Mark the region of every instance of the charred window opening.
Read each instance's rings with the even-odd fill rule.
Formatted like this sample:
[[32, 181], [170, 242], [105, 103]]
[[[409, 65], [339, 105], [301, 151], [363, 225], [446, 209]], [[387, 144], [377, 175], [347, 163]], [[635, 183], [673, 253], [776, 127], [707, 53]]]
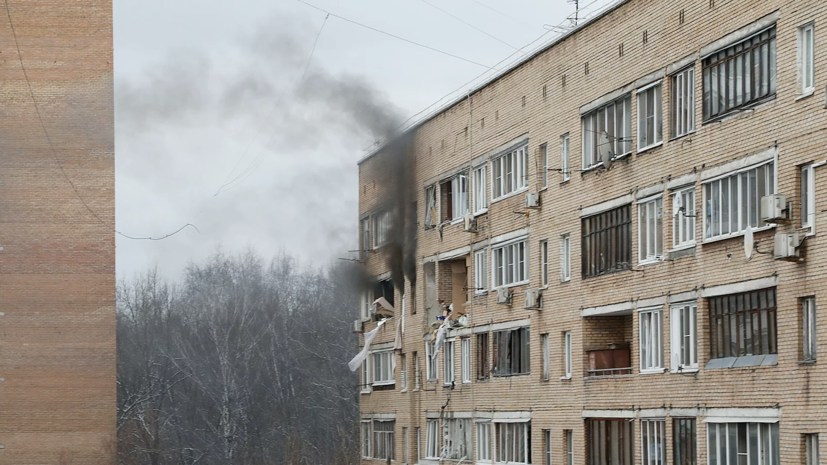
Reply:
[[379, 281], [374, 285], [374, 301], [379, 298], [383, 297], [387, 300], [390, 305], [394, 306], [394, 288], [393, 283], [391, 279]]

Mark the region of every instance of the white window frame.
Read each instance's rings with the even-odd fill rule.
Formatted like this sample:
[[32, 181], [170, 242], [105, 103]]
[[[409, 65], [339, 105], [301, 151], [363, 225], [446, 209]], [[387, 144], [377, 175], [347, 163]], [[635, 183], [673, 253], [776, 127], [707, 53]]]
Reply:
[[571, 331], [564, 331], [564, 346], [563, 350], [564, 354], [564, 374], [562, 379], [572, 379], [572, 335]]
[[574, 465], [574, 447], [573, 430], [565, 430], [566, 447], [567, 461], [567, 465]]
[[[749, 215], [752, 206], [750, 200], [742, 198], [741, 180], [749, 178], [749, 171], [757, 169], [756, 182], [761, 172], [765, 174], [765, 187], [772, 187], [766, 190], [765, 195], [775, 194], [777, 187], [775, 182], [776, 164], [772, 161], [767, 161], [724, 174], [720, 176], [702, 182], [703, 190], [703, 236], [703, 242], [707, 243], [743, 235], [747, 225], [750, 221]], [[730, 186], [733, 184], [737, 185], [737, 199], [738, 205], [730, 209], [730, 215], [737, 213], [738, 229], [725, 233], [721, 232], [723, 223], [719, 224], [720, 231], [714, 235], [712, 230], [713, 226], [710, 222], [709, 215], [713, 210], [708, 198], [713, 190], [713, 183], [721, 183], [725, 179], [730, 180]], [[757, 226], [752, 226], [753, 232], [766, 230], [776, 226], [772, 223], [762, 225], [760, 218], [760, 201], [756, 185], [755, 189]], [[746, 207], [747, 223], [741, 225], [742, 211]], [[719, 199], [722, 199], [722, 184], [718, 184]], [[733, 196], [730, 192], [730, 201]], [[746, 193], [751, 197], [751, 192]]]
[[377, 249], [385, 245], [389, 242], [390, 229], [391, 229], [392, 214], [390, 210], [386, 210], [378, 213], [371, 217], [373, 229], [373, 248]]
[[471, 341], [470, 337], [466, 337], [461, 339], [461, 382], [464, 384], [471, 383], [471, 350], [470, 345]]
[[361, 387], [360, 394], [370, 394], [372, 385], [371, 380], [371, 372], [370, 361], [372, 357], [368, 355], [362, 363], [361, 366], [360, 378], [361, 382]]
[[802, 309], [802, 347], [803, 361], [817, 361], [817, 307], [815, 297], [811, 296], [801, 299]]
[[571, 175], [570, 160], [570, 135], [571, 134], [567, 133], [561, 136], [560, 146], [561, 154], [561, 164], [562, 182], [566, 182], [570, 180]]
[[448, 219], [453, 223], [457, 223], [463, 221], [465, 216], [469, 210], [469, 178], [466, 173], [462, 173], [455, 176], [450, 180], [450, 184], [452, 205], [452, 218]]
[[488, 198], [486, 190], [487, 174], [487, 165], [483, 163], [482, 165], [475, 167], [472, 172], [474, 215], [479, 215], [487, 212], [488, 208]]
[[485, 294], [487, 291], [488, 256], [487, 247], [479, 250], [475, 251], [474, 266], [474, 271], [475, 275], [474, 279], [475, 287], [475, 295]]
[[[599, 156], [599, 150], [597, 146], [599, 142], [599, 135], [597, 129], [599, 116], [603, 114], [603, 125], [608, 124], [608, 111], [611, 107], [613, 114], [614, 131], [608, 140], [612, 148], [613, 159], [624, 157], [632, 152], [631, 109], [631, 93], [627, 93], [586, 114], [581, 116], [582, 150], [582, 170], [587, 171], [603, 165], [602, 161]], [[622, 116], [622, 122], [618, 125], [617, 117], [618, 113]], [[618, 127], [623, 133], [618, 135]]]
[[[492, 203], [515, 195], [528, 189], [528, 144], [524, 144], [517, 148], [496, 157], [492, 159], [491, 188]], [[509, 179], [511, 184], [509, 191]]]
[[541, 381], [548, 381], [550, 376], [550, 365], [549, 342], [549, 333], [545, 333], [540, 335], [542, 362]]
[[[361, 441], [362, 441], [361, 448], [361, 454], [363, 458], [371, 458], [372, 434], [372, 420], [368, 419], [361, 419], [361, 432], [362, 436]], [[367, 433], [366, 430], [366, 425], [367, 427]]]
[[690, 187], [674, 191], [672, 194], [672, 204], [674, 205], [675, 199], [680, 196], [682, 204], [682, 209], [673, 216], [673, 239], [672, 244], [674, 250], [692, 247], [696, 244], [695, 234], [696, 221], [695, 198], [695, 189], [694, 185]]
[[414, 352], [413, 360], [414, 366], [414, 391], [419, 391], [421, 386], [420, 375], [419, 356], [419, 352]]
[[805, 465], [820, 465], [819, 456], [819, 433], [809, 433], [803, 435], [805, 446]]
[[370, 237], [370, 228], [371, 222], [370, 217], [361, 219], [361, 228], [362, 240], [360, 254], [363, 259], [367, 257], [372, 247]]
[[663, 317], [662, 307], [654, 307], [642, 309], [638, 311], [639, 323], [640, 369], [640, 373], [663, 373], [663, 329], [662, 327]]
[[[779, 458], [772, 455], [780, 450], [780, 444], [771, 444], [770, 450], [765, 450], [766, 443], [773, 443], [773, 438], [779, 438], [778, 423], [707, 423], [707, 453], [708, 457], [715, 453], [718, 465], [738, 465], [729, 462], [730, 451], [727, 449], [730, 445], [734, 446], [739, 455], [746, 455], [747, 463], [753, 463], [749, 460], [751, 454], [756, 454], [760, 461], [760, 465], [769, 465], [775, 463], [780, 463]], [[739, 424], [746, 424], [746, 435], [749, 439], [751, 428], [756, 428], [759, 450], [751, 451], [751, 441], [747, 440], [747, 451], [738, 451], [737, 429], [735, 434], [736, 440], [734, 445], [727, 439], [731, 436], [726, 431], [733, 427], [737, 428]], [[709, 441], [714, 434], [716, 438], [716, 447], [712, 448]], [[767, 458], [766, 463], [763, 458]]]
[[439, 216], [437, 194], [437, 186], [436, 184], [425, 187], [425, 215], [423, 223], [425, 230], [435, 228], [439, 223]]
[[540, 264], [541, 268], [540, 272], [541, 276], [541, 284], [543, 288], [547, 288], [549, 284], [548, 256], [548, 241], [543, 239], [540, 243]]
[[374, 351], [371, 355], [373, 359], [372, 364], [372, 386], [383, 386], [395, 384], [395, 355], [393, 350], [384, 350], [380, 351]]
[[464, 457], [466, 461], [470, 462], [473, 442], [472, 425], [472, 420], [469, 418], [447, 418], [443, 420], [443, 451], [441, 455], [442, 460], [458, 461]]
[[692, 372], [698, 370], [697, 304], [693, 302], [670, 303], [671, 337], [671, 372], [675, 373], [682, 372]]
[[[663, 141], [663, 132], [662, 128], [663, 124], [662, 105], [662, 82], [658, 81], [636, 91], [637, 97], [637, 101], [638, 131], [637, 136], [638, 142], [637, 147], [638, 153], [661, 145]], [[647, 113], [647, 106], [649, 101], [654, 101], [652, 110], [655, 113], [651, 115]], [[652, 119], [652, 129], [653, 133], [649, 135], [648, 121]]]
[[[493, 421], [494, 429], [493, 453], [495, 463], [520, 464], [530, 464], [531, 448], [530, 420], [516, 422], [512, 421], [506, 422]], [[511, 429], [522, 429], [521, 434], [524, 440], [523, 447], [524, 457], [517, 457], [516, 445], [520, 435], [515, 435], [516, 431], [510, 433], [506, 430]], [[509, 438], [513, 439], [510, 445], [506, 442]], [[505, 432], [505, 438], [501, 438], [502, 432]], [[506, 447], [500, 448], [501, 443]], [[520, 462], [519, 458], [526, 459]]]
[[476, 455], [476, 459], [477, 463], [485, 462], [488, 463], [493, 463], [491, 453], [492, 447], [491, 440], [492, 434], [491, 421], [476, 421], [476, 440], [477, 438]]
[[551, 442], [551, 430], [546, 429], [542, 431], [543, 435], [543, 465], [552, 465]]
[[438, 354], [434, 354], [435, 350], [434, 341], [429, 341], [431, 342], [426, 342], [426, 382], [438, 382]]
[[639, 255], [638, 259], [639, 265], [657, 263], [663, 260], [663, 218], [662, 195], [657, 196], [644, 199], [637, 201], [638, 211], [638, 249]]
[[797, 32], [797, 48], [798, 76], [801, 87], [801, 97], [813, 94], [815, 90], [814, 45], [815, 44], [814, 31], [814, 22], [810, 22], [798, 27]]
[[695, 105], [694, 80], [695, 70], [693, 65], [671, 76], [671, 87], [672, 101], [671, 110], [672, 138], [678, 138], [695, 132]]
[[[395, 419], [377, 419], [375, 418], [372, 425], [374, 438], [372, 445], [372, 455], [374, 459], [385, 461], [390, 456], [391, 461], [395, 461]], [[391, 427], [390, 431], [381, 430], [377, 430], [377, 423], [385, 424], [390, 423]], [[385, 454], [377, 454], [377, 450], [380, 449], [380, 444], [382, 444], [381, 448], [385, 449]], [[380, 437], [380, 434], [382, 439], [380, 443]]]
[[400, 385], [402, 393], [408, 391], [408, 381], [407, 372], [408, 374], [407, 365], [407, 358], [406, 354], [400, 354]]
[[443, 341], [442, 354], [443, 352], [443, 384], [448, 386], [455, 382], [455, 354], [454, 339]]
[[415, 431], [415, 439], [416, 443], [415, 445], [416, 451], [416, 455], [417, 463], [421, 461], [422, 460], [421, 449], [421, 428], [416, 426]]
[[373, 304], [374, 299], [373, 298], [373, 290], [366, 290], [361, 293], [360, 317], [362, 321], [369, 321], [371, 318], [371, 307]]
[[814, 165], [812, 164], [801, 167], [800, 179], [801, 179], [800, 187], [801, 193], [801, 228], [810, 230], [805, 234], [810, 235], [815, 234], [815, 221], [816, 217], [815, 202], [815, 192]]
[[440, 456], [439, 439], [440, 436], [439, 431], [439, 420], [435, 419], [428, 419], [426, 422], [426, 437], [425, 458], [432, 460], [439, 460]]
[[[527, 237], [523, 237], [494, 245], [491, 249], [491, 289], [505, 288], [517, 286], [529, 283], [529, 246]], [[520, 269], [520, 255], [522, 255], [523, 260], [522, 269]], [[522, 254], [519, 253], [522, 246]], [[512, 259], [510, 264], [508, 258]]]
[[[665, 419], [641, 419], [640, 423], [641, 437], [641, 465], [662, 465], [668, 462], [666, 455]], [[649, 453], [647, 455], [647, 445], [649, 449]]]
[[548, 187], [548, 143], [544, 143], [540, 145], [541, 167], [540, 177], [541, 179], [541, 190]]
[[571, 237], [568, 233], [561, 236], [560, 249], [560, 282], [567, 282], [571, 280]]

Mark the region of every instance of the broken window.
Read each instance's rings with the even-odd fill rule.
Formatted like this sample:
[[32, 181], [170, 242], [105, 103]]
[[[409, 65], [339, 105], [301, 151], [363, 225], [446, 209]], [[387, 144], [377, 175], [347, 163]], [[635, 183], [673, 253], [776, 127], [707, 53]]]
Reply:
[[436, 195], [436, 186], [432, 185], [425, 188], [425, 212], [424, 225], [425, 229], [429, 229], [435, 227], [438, 222], [437, 202]]
[[494, 333], [494, 359], [493, 363], [495, 376], [507, 376], [519, 374], [528, 374], [530, 365], [529, 338], [529, 328], [525, 327], [499, 331]]
[[446, 222], [457, 221], [465, 217], [468, 211], [468, 177], [466, 172], [455, 176], [448, 181], [442, 183], [440, 187], [441, 195], [441, 204], [442, 210], [441, 221]]
[[776, 295], [775, 288], [708, 298], [710, 325], [710, 359], [765, 354], [777, 354], [776, 335]]
[[498, 157], [492, 160], [493, 173], [492, 194], [493, 199], [496, 200], [528, 187], [528, 146], [525, 145]]
[[394, 287], [391, 279], [387, 279], [385, 280], [379, 281], [375, 284], [374, 289], [374, 301], [380, 297], [384, 297], [388, 302], [392, 306], [394, 306]]
[[629, 269], [631, 260], [631, 205], [625, 205], [620, 207], [591, 216], [582, 219], [582, 277], [587, 278]]
[[746, 106], [774, 97], [776, 90], [776, 29], [774, 25], [768, 29], [755, 34], [736, 44], [712, 54], [703, 60], [703, 85], [704, 99], [703, 103], [704, 121], [710, 120]]
[[[602, 165], [601, 151], [606, 150], [614, 157], [618, 157], [630, 153], [632, 149], [631, 138], [631, 94], [627, 94], [622, 97], [599, 108], [587, 114], [582, 117], [582, 133], [583, 137], [582, 150], [582, 169], [586, 170], [597, 166]], [[605, 136], [605, 141], [601, 141]]]
[[477, 380], [487, 380], [490, 374], [489, 355], [489, 333], [481, 333], [476, 336], [477, 372]]
[[471, 433], [471, 419], [444, 419], [444, 424], [443, 439], [444, 459], [449, 460], [457, 460], [464, 459], [470, 462], [470, 453], [472, 444]]

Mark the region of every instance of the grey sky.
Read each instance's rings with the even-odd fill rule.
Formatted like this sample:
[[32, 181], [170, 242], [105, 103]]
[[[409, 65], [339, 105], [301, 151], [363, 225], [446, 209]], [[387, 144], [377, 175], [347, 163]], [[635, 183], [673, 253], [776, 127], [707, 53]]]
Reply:
[[[136, 241], [118, 237], [117, 266], [119, 277], [126, 277], [156, 263], [167, 275], [177, 276], [189, 260], [201, 260], [219, 245], [231, 252], [249, 246], [268, 256], [286, 249], [310, 263], [322, 264], [356, 247], [357, 162], [385, 124], [409, 117], [483, 72], [484, 68], [406, 43], [331, 17], [326, 21], [303, 85], [297, 88], [302, 69], [325, 15], [295, 0], [247, 0], [229, 3], [215, 0], [116, 0], [114, 10], [115, 33], [117, 230], [127, 234], [159, 237], [189, 222], [197, 225], [163, 241]], [[374, 0], [307, 0], [330, 12], [473, 61], [492, 66], [515, 51], [504, 43], [522, 47], [546, 32], [542, 24], [560, 24], [575, 8], [564, 0], [427, 0], [495, 38], [485, 34], [419, 0], [384, 1]], [[610, 2], [597, 0], [593, 8]]]

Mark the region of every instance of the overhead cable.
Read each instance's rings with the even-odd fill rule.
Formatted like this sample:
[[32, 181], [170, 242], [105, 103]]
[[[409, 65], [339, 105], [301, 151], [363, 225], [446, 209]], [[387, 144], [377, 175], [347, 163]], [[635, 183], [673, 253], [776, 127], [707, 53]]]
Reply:
[[521, 53], [523, 53], [521, 50], [514, 46], [483, 30], [469, 23], [445, 10], [433, 4], [426, 0], [421, 0], [422, 2], [443, 13], [472, 28], [501, 43]]

